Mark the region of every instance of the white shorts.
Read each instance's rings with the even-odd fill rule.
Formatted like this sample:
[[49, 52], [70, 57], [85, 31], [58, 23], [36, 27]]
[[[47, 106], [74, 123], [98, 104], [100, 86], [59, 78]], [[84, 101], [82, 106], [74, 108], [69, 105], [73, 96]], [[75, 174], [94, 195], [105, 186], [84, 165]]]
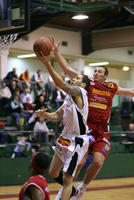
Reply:
[[57, 140], [56, 145], [57, 146], [53, 147], [54, 151], [58, 154], [59, 158], [61, 159], [64, 164], [63, 171], [74, 177], [76, 172], [76, 170], [78, 166], [82, 160], [88, 150], [90, 144], [94, 142], [94, 138], [89, 134], [87, 135], [83, 135], [73, 136], [61, 135]]

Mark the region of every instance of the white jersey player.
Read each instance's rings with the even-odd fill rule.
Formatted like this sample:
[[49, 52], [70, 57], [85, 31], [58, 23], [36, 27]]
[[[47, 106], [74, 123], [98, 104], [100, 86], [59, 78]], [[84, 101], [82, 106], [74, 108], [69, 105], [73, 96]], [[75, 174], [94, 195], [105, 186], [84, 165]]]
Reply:
[[60, 76], [54, 69], [51, 65], [49, 57], [45, 57], [42, 52], [35, 52], [38, 58], [44, 63], [55, 83], [55, 84], [68, 94], [62, 106], [56, 111], [52, 113], [45, 112], [45, 110], [38, 110], [35, 115], [39, 117], [42, 116], [47, 119], [53, 121], [58, 121], [62, 119], [64, 124], [64, 128], [62, 133], [56, 142], [55, 152], [53, 157], [49, 171], [49, 175], [55, 179], [59, 177], [60, 170], [63, 168], [64, 173], [63, 176], [63, 190], [59, 199], [66, 200], [70, 199], [70, 197], [72, 190], [72, 182], [76, 172], [78, 166], [87, 152], [89, 147], [89, 144], [93, 142], [94, 140], [92, 136], [87, 134], [88, 133], [88, 129], [86, 125], [87, 118], [88, 114], [88, 98], [85, 89], [89, 87], [90, 82], [87, 76], [79, 75], [71, 80], [71, 85], [63, 81], [63, 80]]
[[[65, 173], [67, 172], [74, 177], [77, 167], [86, 153], [89, 147], [89, 143], [91, 144], [94, 140], [92, 136], [88, 134], [89, 132], [86, 122], [88, 113], [88, 102], [87, 97], [86, 90], [82, 88], [80, 88], [83, 101], [83, 108], [81, 109], [78, 107], [73, 99], [70, 95], [67, 95], [63, 104], [63, 120], [64, 128], [61, 135], [60, 136], [57, 140], [56, 145], [57, 146], [53, 148], [63, 162], [64, 164], [63, 170]], [[73, 167], [70, 166], [73, 165]], [[75, 160], [74, 158], [75, 155]]]

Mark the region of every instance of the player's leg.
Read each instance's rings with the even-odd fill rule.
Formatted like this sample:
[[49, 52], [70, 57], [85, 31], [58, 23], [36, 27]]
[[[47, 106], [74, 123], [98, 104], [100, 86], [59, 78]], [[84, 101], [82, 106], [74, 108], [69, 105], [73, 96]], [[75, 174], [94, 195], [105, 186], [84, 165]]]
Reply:
[[61, 200], [69, 200], [70, 198], [70, 197], [72, 190], [72, 185], [73, 177], [67, 173], [64, 173], [63, 178], [63, 189], [62, 193]]
[[78, 166], [75, 174], [74, 180], [77, 178], [80, 172], [80, 171], [83, 167], [86, 162], [87, 158], [88, 158], [89, 152], [87, 151], [82, 160]]
[[77, 192], [73, 186], [72, 188], [72, 180], [74, 179], [75, 175], [75, 174], [77, 170], [78, 165], [80, 164], [83, 159], [83, 158], [88, 151], [89, 141], [89, 140], [88, 136], [85, 136], [85, 138], [77, 137], [73, 138], [75, 139], [75, 143], [73, 143], [75, 146], [75, 150], [73, 152], [69, 151], [66, 153], [65, 160], [63, 168], [64, 175], [63, 178], [63, 188], [59, 190], [59, 191], [58, 195], [57, 195], [55, 200], [60, 200], [61, 198], [61, 196], [63, 200], [68, 199]]
[[77, 183], [76, 189], [80, 192], [78, 193], [76, 198], [72, 198], [72, 200], [80, 200], [82, 196], [85, 191], [87, 186], [96, 176], [102, 167], [104, 162], [105, 158], [108, 157], [108, 156], [110, 152], [110, 143], [105, 143], [104, 141], [100, 141], [100, 142], [95, 143], [92, 148], [93, 152], [93, 159], [92, 163], [87, 169], [85, 177], [83, 182], [78, 184]]
[[92, 164], [88, 167], [85, 178], [84, 179], [84, 184], [88, 185], [98, 173], [102, 167], [105, 159], [105, 157], [102, 153], [98, 152], [94, 152], [93, 155], [93, 160]]
[[96, 176], [102, 167], [105, 159], [105, 157], [102, 153], [98, 152], [94, 152], [93, 155], [93, 160], [92, 165], [91, 163], [87, 169], [85, 177], [83, 182], [82, 183], [78, 183], [76, 187], [77, 191], [79, 191], [77, 195], [73, 197], [72, 196], [72, 200], [79, 200], [81, 199], [83, 195], [86, 190], [87, 186]]
[[59, 175], [59, 173], [61, 169], [63, 166], [63, 162], [62, 162], [57, 154], [58, 153], [54, 153], [54, 155], [52, 159], [49, 171], [49, 175], [53, 178], [57, 178]]
[[107, 158], [110, 152], [110, 144], [108, 141], [107, 143], [102, 140], [103, 141], [96, 142], [98, 143], [93, 144], [92, 151], [93, 149], [93, 159], [92, 164], [88, 167], [85, 178], [84, 179], [84, 184], [88, 185], [98, 173], [102, 167], [104, 162], [105, 158]]
[[[59, 176], [56, 178], [54, 178], [56, 182], [63, 186], [63, 171], [60, 171]], [[63, 189], [62, 187], [59, 191], [57, 196], [55, 200], [59, 200], [61, 198], [61, 194], [63, 190]], [[78, 193], [74, 186], [72, 186], [72, 190], [71, 197]]]

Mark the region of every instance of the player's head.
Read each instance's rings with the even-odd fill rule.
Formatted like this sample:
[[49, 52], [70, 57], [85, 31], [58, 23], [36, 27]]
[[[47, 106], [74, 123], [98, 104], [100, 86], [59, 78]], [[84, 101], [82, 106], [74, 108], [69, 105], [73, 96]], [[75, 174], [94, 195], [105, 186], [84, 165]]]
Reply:
[[88, 88], [90, 84], [90, 80], [87, 76], [79, 74], [80, 75], [78, 75], [72, 79], [71, 80], [71, 85], [77, 86], [75, 85], [77, 85], [86, 89]]
[[90, 80], [87, 76], [83, 75], [82, 74], [83, 78], [82, 81], [83, 87], [87, 90], [90, 85]]
[[104, 66], [98, 66], [100, 67], [96, 67], [93, 75], [95, 80], [99, 82], [104, 83], [104, 82], [107, 78], [108, 74], [108, 69]]
[[32, 158], [32, 161], [30, 167], [30, 171], [31, 175], [40, 174], [44, 174], [48, 168], [49, 164], [49, 156], [47, 154], [40, 152], [38, 152], [34, 154]]

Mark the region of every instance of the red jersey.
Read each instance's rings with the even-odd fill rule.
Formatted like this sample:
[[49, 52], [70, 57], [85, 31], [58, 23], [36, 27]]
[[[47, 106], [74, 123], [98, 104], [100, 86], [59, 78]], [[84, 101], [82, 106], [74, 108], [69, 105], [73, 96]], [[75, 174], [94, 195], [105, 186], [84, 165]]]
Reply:
[[89, 110], [88, 118], [87, 122], [90, 129], [93, 129], [100, 132], [101, 130], [107, 134], [109, 130], [108, 129], [108, 124], [110, 117], [110, 112], [112, 105], [112, 100], [116, 92], [118, 87], [116, 83], [112, 82], [106, 82], [103, 84], [100, 83], [90, 78], [90, 85], [87, 91], [88, 92]]
[[19, 194], [19, 200], [23, 200], [28, 199], [26, 195], [25, 194], [26, 189], [30, 186], [33, 185], [39, 189], [43, 194], [44, 198], [44, 200], [50, 200], [48, 189], [48, 185], [45, 178], [43, 176], [39, 175], [31, 177], [30, 177], [26, 183], [24, 185], [21, 190]]

